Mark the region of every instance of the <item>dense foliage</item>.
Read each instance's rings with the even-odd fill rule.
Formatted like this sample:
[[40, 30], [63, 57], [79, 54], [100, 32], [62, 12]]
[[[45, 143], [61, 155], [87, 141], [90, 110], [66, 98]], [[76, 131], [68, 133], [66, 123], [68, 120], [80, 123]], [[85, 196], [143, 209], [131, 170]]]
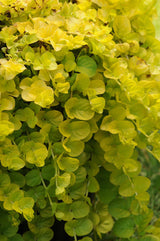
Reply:
[[[155, 1], [147, 0], [85, 0], [69, 1], [47, 0], [0, 0], [0, 90], [1, 94], [0, 105], [0, 232], [0, 241], [51, 241], [54, 235], [52, 226], [55, 220], [65, 221], [65, 232], [76, 240], [87, 241], [95, 241], [106, 233], [109, 240], [152, 241], [160, 241], [160, 220], [152, 222], [153, 212], [148, 206], [150, 197], [147, 191], [150, 185], [150, 181], [141, 171], [141, 163], [138, 157], [139, 150], [146, 151], [160, 161], [160, 43], [155, 37], [155, 31], [152, 21]], [[18, 233], [19, 225], [23, 224], [26, 219], [28, 223], [28, 229], [23, 233]]]

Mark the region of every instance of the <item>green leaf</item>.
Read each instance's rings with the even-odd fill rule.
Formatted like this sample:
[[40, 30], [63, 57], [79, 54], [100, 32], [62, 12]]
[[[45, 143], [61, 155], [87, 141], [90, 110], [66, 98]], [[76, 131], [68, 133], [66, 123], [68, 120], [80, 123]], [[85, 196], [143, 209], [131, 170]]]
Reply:
[[65, 230], [68, 235], [73, 236], [75, 235], [82, 236], [89, 234], [92, 230], [93, 229], [93, 225], [92, 222], [88, 219], [86, 218], [84, 218], [82, 219], [70, 221], [65, 224]]
[[86, 99], [79, 98], [75, 97], [71, 97], [65, 104], [65, 110], [67, 114], [68, 117], [72, 119], [76, 118], [82, 120], [90, 120], [94, 116], [94, 112], [91, 109], [91, 107], [89, 101]]
[[24, 241], [24, 240], [20, 234], [17, 234], [15, 235], [11, 237], [10, 237], [9, 241]]
[[93, 77], [95, 74], [97, 69], [97, 65], [95, 61], [90, 57], [86, 55], [82, 56], [81, 55], [78, 59], [77, 64], [76, 71], [86, 74], [90, 77]]
[[125, 197], [129, 197], [134, 195], [135, 193], [134, 185], [133, 185], [132, 181], [130, 181], [129, 179], [127, 180], [120, 185], [119, 190], [119, 194]]
[[117, 221], [116, 221], [114, 226], [113, 229], [114, 234], [118, 237], [123, 238], [129, 238], [133, 235], [134, 231], [134, 224], [133, 219], [129, 217], [130, 218], [124, 218], [120, 219]]
[[105, 204], [107, 204], [111, 202], [117, 195], [117, 188], [110, 182], [109, 177], [109, 173], [104, 169], [100, 169], [100, 171], [97, 176], [96, 178], [97, 178], [100, 188], [99, 193], [98, 191], [98, 195], [99, 197], [101, 202]]
[[77, 220], [77, 221], [75, 229], [76, 235], [81, 236], [87, 235], [88, 234], [92, 231], [93, 227], [93, 225], [91, 221], [91, 220], [84, 218], [85, 219], [81, 219]]
[[67, 172], [74, 172], [79, 166], [79, 160], [75, 158], [69, 157], [63, 157], [59, 159], [58, 160], [57, 162], [60, 169]]
[[70, 140], [73, 141], [77, 141], [82, 140], [88, 136], [90, 132], [90, 126], [87, 122], [83, 121], [76, 121], [67, 120], [63, 121], [59, 126], [59, 129], [62, 135], [68, 137], [70, 137]]
[[38, 234], [36, 234], [36, 240], [39, 241], [48, 241], [52, 239], [54, 235], [53, 229], [52, 231], [50, 228], [42, 228]]
[[42, 167], [42, 172], [41, 170], [42, 176], [45, 180], [51, 181], [50, 180], [53, 176], [54, 178], [55, 173], [55, 169], [52, 164], [48, 164], [50, 165], [44, 165], [46, 166]]
[[82, 218], [88, 215], [88, 214], [90, 210], [90, 209], [87, 203], [83, 201], [74, 201], [71, 205], [70, 207], [74, 217], [75, 218], [77, 219]]
[[117, 219], [122, 218], [124, 218], [130, 216], [130, 212], [129, 210], [131, 202], [130, 203], [129, 199], [119, 199], [121, 198], [117, 199], [119, 198], [115, 199], [109, 204], [109, 212], [113, 217]]
[[39, 170], [32, 170], [28, 172], [25, 177], [26, 181], [26, 183], [27, 185], [32, 187], [35, 186], [39, 185], [41, 182], [40, 174]]
[[25, 178], [21, 173], [17, 172], [11, 172], [10, 175], [11, 182], [16, 184], [20, 187], [23, 187], [25, 184]]
[[99, 191], [100, 187], [99, 188], [99, 184], [95, 177], [91, 177], [89, 178], [88, 187], [88, 192], [94, 193]]
[[128, 186], [128, 178], [124, 173], [122, 170], [116, 169], [111, 173], [110, 178], [110, 182], [115, 185], [120, 185], [126, 182]]
[[87, 174], [86, 169], [82, 166], [81, 166], [75, 171], [76, 179], [76, 184], [83, 183], [85, 181]]
[[15, 225], [8, 225], [10, 226], [6, 226], [3, 230], [3, 234], [5, 234], [5, 236], [9, 238], [9, 241], [11, 237], [12, 239], [12, 235], [13, 236], [17, 233], [18, 229], [18, 226], [17, 225], [13, 226]]

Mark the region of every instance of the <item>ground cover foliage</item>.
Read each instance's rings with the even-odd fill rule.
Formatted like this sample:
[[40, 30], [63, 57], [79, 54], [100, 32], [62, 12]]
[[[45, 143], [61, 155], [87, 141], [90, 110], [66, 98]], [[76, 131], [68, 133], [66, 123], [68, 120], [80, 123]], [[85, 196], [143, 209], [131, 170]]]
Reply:
[[152, 23], [152, 17], [155, 13], [154, 5], [157, 1], [145, 0], [85, 0], [69, 1], [47, 0], [0, 0], [0, 88], [1, 96], [0, 103], [0, 235], [0, 241], [46, 241], [55, 240], [56, 232], [62, 232], [54, 228], [54, 223], [64, 223], [65, 233], [76, 241], [95, 241], [105, 237], [105, 240], [154, 241], [160, 241], [160, 217], [155, 218], [153, 200], [150, 202], [149, 188], [152, 180], [156, 184], [158, 193], [158, 175], [154, 178], [144, 169], [144, 160], [139, 153], [143, 153], [147, 160], [154, 163], [160, 159], [160, 47], [160, 42], [155, 37], [155, 29]]

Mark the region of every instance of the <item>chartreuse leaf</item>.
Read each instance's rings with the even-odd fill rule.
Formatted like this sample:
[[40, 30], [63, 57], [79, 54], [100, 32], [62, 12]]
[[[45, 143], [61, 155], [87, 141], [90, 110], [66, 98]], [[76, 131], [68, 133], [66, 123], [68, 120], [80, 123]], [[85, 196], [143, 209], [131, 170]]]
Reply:
[[96, 208], [100, 219], [97, 225], [96, 226], [96, 231], [101, 238], [101, 234], [106, 233], [107, 233], [112, 230], [114, 223], [114, 222], [111, 216], [108, 212], [108, 205], [107, 205], [100, 203], [99, 203]]
[[100, 114], [103, 112], [105, 105], [105, 99], [102, 97], [94, 97], [96, 98], [91, 98], [90, 100], [91, 108], [92, 110]]
[[57, 69], [57, 63], [56, 63], [54, 55], [50, 52], [46, 51], [41, 55], [38, 53], [35, 54], [35, 57], [33, 63], [33, 68], [36, 70], [44, 70], [42, 69], [49, 70], [53, 70]]
[[115, 224], [113, 228], [113, 231], [116, 236], [122, 238], [129, 238], [133, 235], [134, 231], [134, 222], [132, 218], [130, 217], [126, 217], [128, 218], [122, 218], [115, 222]]
[[54, 56], [51, 52], [47, 51], [46, 51], [41, 55], [40, 60], [42, 62], [43, 66], [43, 68], [49, 70], [53, 70], [57, 69], [57, 65], [56, 60]]
[[87, 74], [81, 73], [79, 74], [77, 74], [76, 79], [73, 85], [72, 86], [72, 92], [73, 90], [77, 90], [81, 92], [82, 92], [88, 88], [90, 83], [90, 80]]
[[8, 96], [4, 96], [6, 97], [2, 98], [0, 103], [1, 105], [0, 109], [3, 110], [10, 110], [14, 109], [15, 105], [15, 101], [13, 97]]
[[90, 81], [89, 88], [94, 89], [95, 90], [95, 94], [97, 95], [102, 94], [105, 92], [105, 85], [103, 80], [101, 79], [94, 79]]
[[74, 217], [75, 218], [77, 219], [82, 218], [88, 215], [88, 214], [90, 210], [89, 206], [86, 202], [82, 201], [77, 201], [73, 202], [70, 206], [70, 207]]
[[2, 173], [0, 173], [0, 188], [3, 189], [10, 185], [10, 179], [9, 175]]
[[60, 169], [68, 172], [74, 172], [79, 166], [79, 160], [77, 158], [67, 157], [64, 157], [60, 158], [57, 162]]
[[21, 121], [26, 121], [28, 125], [30, 128], [34, 128], [37, 122], [37, 117], [35, 117], [34, 113], [30, 108], [26, 107], [25, 109], [18, 109], [18, 111], [16, 113], [16, 117]]
[[119, 15], [117, 15], [114, 20], [113, 24], [113, 28], [115, 32], [115, 33], [118, 37], [123, 38], [131, 32], [131, 25], [129, 20], [127, 16]]
[[30, 197], [23, 197], [23, 198], [13, 203], [13, 209], [17, 212], [21, 214], [23, 213], [25, 219], [29, 221], [31, 221], [32, 220], [34, 216], [34, 212], [32, 208], [33, 208], [34, 204], [34, 200]]
[[36, 79], [34, 82], [31, 79], [31, 84], [30, 86], [26, 85], [29, 83], [26, 83], [22, 82], [20, 86], [21, 89], [23, 89], [21, 94], [23, 99], [26, 101], [34, 101], [34, 103], [39, 105], [43, 107], [45, 107], [51, 104], [54, 100], [54, 93], [52, 88], [46, 85], [44, 81]]
[[137, 176], [133, 178], [133, 182], [134, 188], [136, 192], [137, 193], [139, 194], [145, 192], [150, 186], [151, 182], [147, 177], [141, 176]]
[[[9, 193], [8, 194], [8, 198], [4, 200], [4, 201], [3, 205], [6, 210], [12, 210], [13, 208], [14, 202], [15, 202], [23, 198], [24, 196], [24, 192], [22, 190], [18, 190], [18, 188], [15, 184], [10, 186], [10, 190], [7, 190], [11, 192]], [[7, 194], [6, 191], [5, 194]]]
[[57, 181], [57, 185], [61, 187], [67, 187], [70, 183], [71, 175], [69, 173], [65, 173], [60, 176], [58, 176]]
[[94, 112], [91, 109], [91, 107], [89, 101], [86, 99], [79, 98], [75, 97], [71, 97], [65, 104], [65, 109], [68, 116], [68, 117], [72, 119], [76, 118], [82, 120], [90, 120], [94, 116]]
[[45, 123], [47, 123], [57, 126], [63, 121], [63, 116], [61, 112], [56, 110], [49, 110], [51, 111], [43, 112], [45, 111], [40, 111], [37, 116], [38, 118], [38, 124], [41, 128]]
[[129, 197], [134, 195], [135, 194], [135, 190], [132, 181], [127, 178], [125, 182], [122, 182], [122, 183], [119, 188], [119, 194], [125, 197]]
[[82, 141], [71, 141], [70, 138], [66, 138], [63, 143], [64, 150], [65, 149], [68, 153], [68, 155], [74, 157], [78, 156], [83, 152], [84, 148], [84, 142]]
[[6, 163], [8, 167], [8, 169], [11, 169], [16, 171], [22, 169], [25, 165], [24, 159], [23, 161], [21, 158], [17, 157], [12, 157], [14, 158], [10, 159], [8, 163]]
[[108, 122], [108, 117], [109, 116], [105, 117], [104, 118], [101, 125], [101, 129], [107, 131], [108, 131], [113, 134], [119, 134], [122, 141], [126, 141], [127, 139], [131, 139], [135, 137], [136, 135], [136, 133], [134, 125], [133, 126], [132, 122], [125, 120], [119, 121], [115, 120], [110, 122]]
[[59, 126], [59, 130], [63, 136], [70, 137], [70, 140], [73, 141], [77, 141], [82, 140], [88, 136], [90, 132], [90, 124], [89, 126], [88, 122], [84, 121], [72, 121], [68, 119], [68, 120], [63, 121]]
[[145, 237], [140, 238], [140, 241], [159, 241], [160, 240], [159, 237], [158, 237], [154, 235], [149, 234], [147, 235], [143, 236]]
[[58, 97], [59, 96], [58, 92], [59, 93], [67, 94], [70, 88], [70, 83], [69, 82], [66, 82], [62, 83], [57, 83], [55, 93]]
[[30, 164], [34, 164], [39, 167], [45, 166], [44, 165], [45, 163], [44, 162], [47, 156], [48, 156], [48, 152], [46, 146], [41, 143], [37, 143], [32, 141], [29, 141], [27, 142], [23, 145], [22, 150], [25, 156], [27, 162], [32, 163]]
[[92, 231], [93, 227], [92, 221], [87, 218], [82, 218], [84, 219], [74, 220], [70, 221], [65, 223], [65, 229], [66, 233], [70, 236], [78, 235], [79, 236], [83, 236], [88, 234]]
[[68, 72], [70, 72], [74, 70], [76, 66], [74, 54], [72, 52], [68, 52], [65, 56], [62, 62], [64, 65], [65, 70]]
[[[135, 193], [137, 194], [145, 192], [149, 187], [150, 185], [150, 180], [147, 178], [143, 176], [137, 176], [131, 179], [131, 180], [129, 179], [124, 182], [120, 185], [119, 191], [120, 195], [128, 197], [133, 195]], [[141, 182], [141, 186], [140, 184]]]
[[7, 120], [0, 120], [0, 140], [3, 140], [4, 137], [10, 134], [14, 131], [14, 124], [11, 122]]
[[0, 59], [1, 68], [0, 69], [0, 73], [6, 80], [10, 80], [12, 79], [18, 74], [24, 71], [25, 70], [25, 66], [22, 64], [18, 62], [11, 60], [11, 58], [8, 62], [6, 59]]
[[80, 241], [93, 241], [92, 238], [88, 237], [85, 237], [79, 240]]
[[80, 56], [77, 61], [77, 64], [76, 71], [86, 74], [90, 77], [93, 77], [95, 74], [97, 69], [97, 65], [95, 61], [90, 57], [86, 55], [82, 55], [84, 56]]

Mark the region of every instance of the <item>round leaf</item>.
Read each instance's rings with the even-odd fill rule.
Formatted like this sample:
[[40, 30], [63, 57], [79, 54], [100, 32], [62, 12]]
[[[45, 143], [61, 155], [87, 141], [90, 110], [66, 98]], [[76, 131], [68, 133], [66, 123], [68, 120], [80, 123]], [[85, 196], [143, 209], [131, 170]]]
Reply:
[[29, 171], [25, 177], [26, 179], [26, 183], [28, 186], [32, 186], [32, 187], [40, 184], [41, 183], [41, 179], [40, 175], [39, 170], [32, 170], [30, 171]]
[[119, 219], [118, 222], [117, 220], [113, 228], [113, 231], [116, 236], [122, 238], [129, 238], [133, 235], [134, 231], [134, 223], [132, 218], [121, 218], [123, 219]]
[[95, 111], [91, 110], [91, 106], [88, 100], [86, 99], [79, 98], [73, 97], [74, 98], [70, 98], [65, 104], [65, 110], [67, 114], [68, 117], [72, 119], [76, 118], [82, 120], [89, 120], [94, 116], [94, 112]]
[[70, 207], [73, 213], [74, 217], [74, 218], [79, 219], [77, 218], [82, 218], [88, 215], [88, 214], [90, 210], [90, 209], [87, 203], [83, 201], [76, 201], [72, 203]]
[[60, 169], [68, 172], [74, 172], [79, 166], [79, 160], [75, 158], [69, 157], [63, 157], [58, 160], [58, 165]]
[[76, 71], [78, 71], [82, 73], [86, 74], [90, 77], [92, 77], [96, 74], [97, 66], [96, 62], [93, 60], [94, 59], [86, 55], [83, 56], [80, 56], [78, 59], [77, 64]]

